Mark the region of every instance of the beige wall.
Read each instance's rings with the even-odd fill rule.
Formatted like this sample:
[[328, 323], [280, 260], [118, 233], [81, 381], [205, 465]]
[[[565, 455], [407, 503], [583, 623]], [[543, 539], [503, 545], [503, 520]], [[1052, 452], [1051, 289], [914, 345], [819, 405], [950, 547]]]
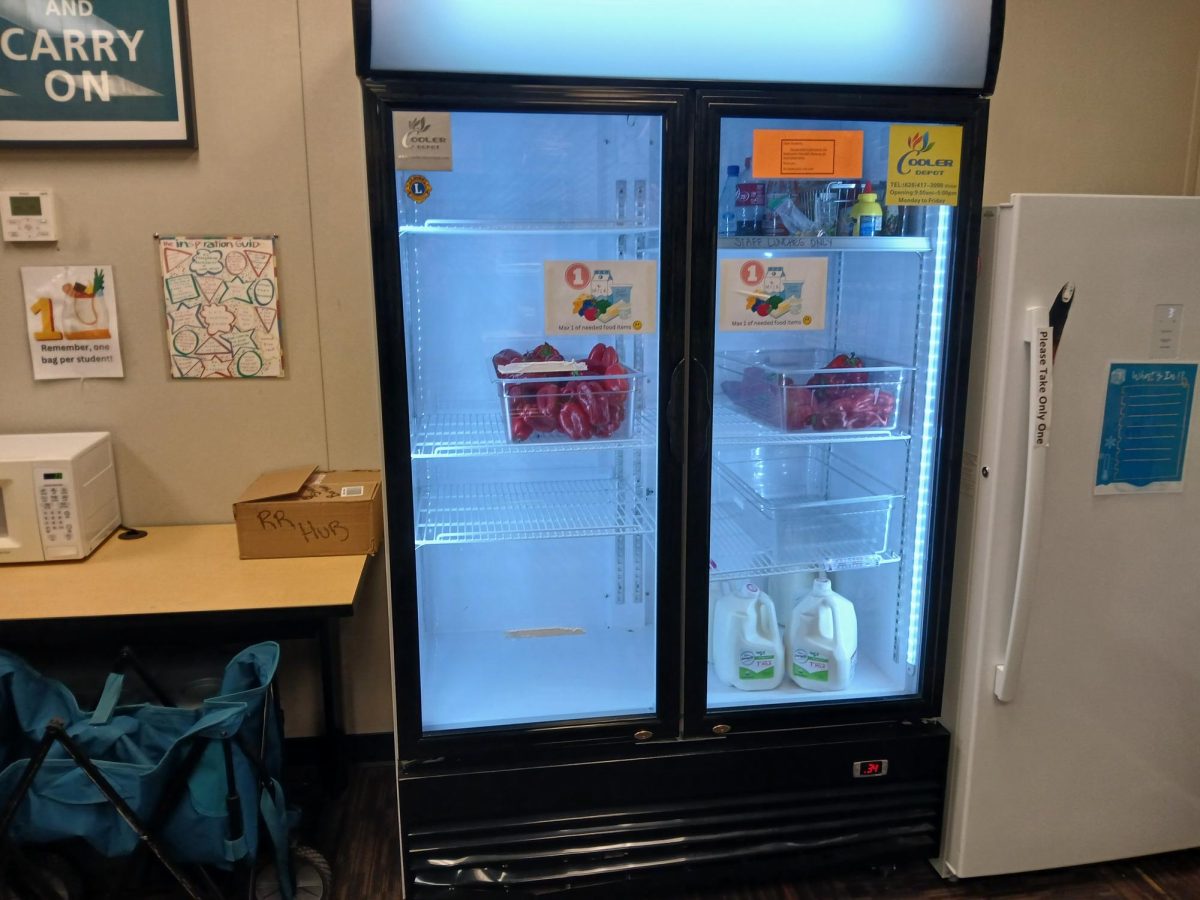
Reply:
[[1012, 192], [1171, 194], [1196, 192], [1198, 127], [1197, 108], [1200, 67], [1200, 0], [1009, 0], [998, 84], [991, 105], [985, 184], [985, 203], [1004, 203]]
[[[54, 188], [63, 228], [57, 247], [0, 245], [0, 432], [109, 429], [114, 435], [124, 521], [143, 525], [230, 521], [230, 503], [261, 469], [312, 462], [337, 468], [379, 466], [372, 285], [359, 88], [354, 73], [349, 5], [318, 0], [206, 0], [189, 6], [199, 150], [0, 150], [0, 186]], [[256, 381], [170, 379], [154, 235], [162, 234], [278, 233], [282, 333], [287, 378]], [[32, 382], [26, 341], [19, 270], [21, 265], [113, 264], [126, 377], [119, 380]], [[346, 631], [345, 653], [352, 682], [346, 710], [350, 729], [370, 732], [391, 729], [385, 591], [377, 579]], [[312, 696], [308, 648], [289, 644], [284, 655], [296, 677], [284, 678], [290, 731], [311, 734], [316, 717]]]
[[[318, 0], [206, 0], [190, 5], [199, 146], [198, 151], [0, 151], [0, 186], [55, 189], [65, 226], [57, 248], [0, 248], [0, 431], [107, 429], [115, 433], [125, 521], [144, 524], [229, 521], [231, 500], [261, 468], [313, 461], [332, 467], [376, 466], [379, 459], [371, 275], [359, 93], [353, 70], [349, 4]], [[1196, 110], [1200, 67], [1200, 0], [1010, 0], [1000, 80], [993, 101], [985, 186], [986, 202], [1002, 202], [1014, 191], [1194, 193], [1200, 164]], [[259, 382], [173, 381], [168, 375], [153, 233], [278, 232], [286, 378]], [[112, 381], [32, 383], [20, 299], [19, 266], [110, 263], [115, 267], [126, 378]], [[385, 589], [378, 570], [343, 636], [349, 683], [347, 725], [358, 732], [390, 731], [392, 716]], [[316, 718], [309, 679], [287, 678], [290, 731], [311, 734]], [[312, 669], [301, 647], [288, 647], [289, 669]]]

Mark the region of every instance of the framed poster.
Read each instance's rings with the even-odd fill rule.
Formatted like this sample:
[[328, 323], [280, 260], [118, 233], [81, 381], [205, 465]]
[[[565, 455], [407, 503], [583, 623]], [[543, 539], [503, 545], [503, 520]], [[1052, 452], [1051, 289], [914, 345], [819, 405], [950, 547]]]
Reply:
[[0, 145], [69, 146], [75, 145], [196, 146], [188, 46], [186, 0], [0, 0]]

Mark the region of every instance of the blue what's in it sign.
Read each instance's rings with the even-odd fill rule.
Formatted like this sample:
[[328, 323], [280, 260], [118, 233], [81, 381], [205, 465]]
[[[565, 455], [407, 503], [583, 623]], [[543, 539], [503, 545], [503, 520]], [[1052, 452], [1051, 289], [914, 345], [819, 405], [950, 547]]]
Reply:
[[184, 0], [0, 0], [0, 140], [51, 142], [110, 141], [180, 141], [189, 137], [187, 126], [189, 100], [184, 89]]
[[1112, 363], [1109, 372], [1095, 488], [1095, 494], [1181, 491], [1197, 364], [1167, 363]]

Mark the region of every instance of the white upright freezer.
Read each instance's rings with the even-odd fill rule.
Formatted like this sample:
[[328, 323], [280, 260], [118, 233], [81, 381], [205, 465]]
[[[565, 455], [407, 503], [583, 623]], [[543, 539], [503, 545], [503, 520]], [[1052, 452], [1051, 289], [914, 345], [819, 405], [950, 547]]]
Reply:
[[984, 216], [948, 668], [943, 721], [953, 734], [946, 823], [938, 869], [947, 876], [966, 877], [1089, 863], [1200, 846], [1200, 484], [1200, 445], [1189, 432], [1200, 339], [1200, 198], [1017, 195]]

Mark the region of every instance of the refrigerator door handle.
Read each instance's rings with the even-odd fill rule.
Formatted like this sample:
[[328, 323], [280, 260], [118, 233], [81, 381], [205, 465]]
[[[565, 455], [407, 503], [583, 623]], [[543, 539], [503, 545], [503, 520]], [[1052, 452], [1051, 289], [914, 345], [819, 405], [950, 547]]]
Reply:
[[682, 407], [684, 382], [686, 371], [686, 360], [680, 360], [672, 371], [670, 386], [670, 393], [666, 412], [667, 418], [669, 451], [676, 464], [682, 464], [681, 433], [683, 429], [683, 422], [686, 412]]
[[1016, 580], [1005, 655], [995, 672], [994, 693], [999, 702], [1009, 702], [1014, 698], [1022, 664], [1042, 530], [1046, 456], [1049, 447], [1053, 388], [1053, 338], [1047, 307], [1027, 308], [1024, 341], [1029, 344], [1029, 386], [1028, 435], [1024, 503]]
[[690, 457], [692, 462], [696, 462], [704, 457], [710, 450], [712, 418], [712, 388], [707, 370], [699, 359], [692, 358], [690, 362], [691, 374], [689, 380], [692, 390], [691, 404], [701, 412], [695, 420], [700, 423], [700, 432], [693, 436], [689, 436]]

